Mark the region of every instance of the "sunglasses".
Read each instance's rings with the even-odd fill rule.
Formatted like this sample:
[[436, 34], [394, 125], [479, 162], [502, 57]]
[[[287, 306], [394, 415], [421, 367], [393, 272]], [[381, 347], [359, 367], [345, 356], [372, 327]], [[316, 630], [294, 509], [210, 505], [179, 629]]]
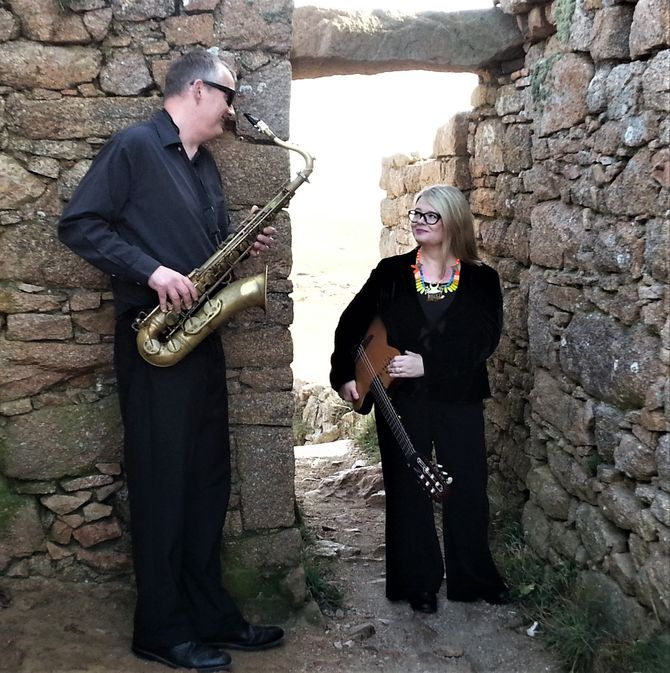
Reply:
[[223, 92], [226, 96], [226, 101], [229, 107], [231, 106], [236, 94], [236, 90], [230, 88], [215, 82], [204, 80], [202, 80], [204, 84], [211, 87]]

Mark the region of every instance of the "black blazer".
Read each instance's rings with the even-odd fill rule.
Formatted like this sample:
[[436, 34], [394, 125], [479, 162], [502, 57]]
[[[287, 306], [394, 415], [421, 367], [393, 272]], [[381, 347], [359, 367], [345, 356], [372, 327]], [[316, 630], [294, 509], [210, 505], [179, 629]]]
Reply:
[[459, 287], [449, 308], [431, 328], [420, 304], [411, 267], [416, 261], [416, 249], [408, 253], [381, 260], [362, 288], [342, 314], [335, 333], [335, 347], [331, 359], [330, 383], [336, 391], [346, 382], [355, 379], [354, 353], [374, 317], [379, 316], [387, 328], [388, 344], [403, 352], [408, 350], [423, 356], [425, 374], [422, 378], [397, 380], [393, 387], [394, 394], [419, 394], [449, 402], [464, 403], [475, 402], [491, 395], [485, 362], [499, 344], [502, 326], [502, 295], [497, 271], [486, 265], [462, 263]]

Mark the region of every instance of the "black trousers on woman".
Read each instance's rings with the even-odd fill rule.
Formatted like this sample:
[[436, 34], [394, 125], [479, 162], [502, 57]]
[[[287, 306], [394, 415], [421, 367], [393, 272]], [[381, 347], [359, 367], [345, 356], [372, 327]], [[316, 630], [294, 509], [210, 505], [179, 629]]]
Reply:
[[451, 404], [405, 396], [398, 391], [392, 402], [416, 450], [424, 456], [431, 457], [448, 471], [454, 480], [443, 508], [444, 563], [435, 524], [433, 502], [407, 465], [403, 455], [381, 413], [377, 410], [376, 417], [386, 495], [386, 595], [391, 600], [407, 600], [422, 592], [438, 592], [446, 571], [447, 599], [468, 601], [496, 597], [506, 587], [491, 557], [488, 541], [489, 511], [487, 493], [487, 471], [482, 402], [467, 404]]
[[233, 601], [221, 585], [220, 556], [223, 526], [229, 498], [231, 477], [225, 361], [219, 337], [212, 335], [181, 361], [171, 367], [161, 368], [146, 363], [138, 353], [131, 324], [134, 315], [124, 315], [117, 320], [115, 343], [115, 363], [124, 429], [124, 459], [129, 495], [134, 566], [137, 588], [134, 634], [135, 644], [146, 648], [169, 647], [182, 642], [221, 635], [245, 623]]

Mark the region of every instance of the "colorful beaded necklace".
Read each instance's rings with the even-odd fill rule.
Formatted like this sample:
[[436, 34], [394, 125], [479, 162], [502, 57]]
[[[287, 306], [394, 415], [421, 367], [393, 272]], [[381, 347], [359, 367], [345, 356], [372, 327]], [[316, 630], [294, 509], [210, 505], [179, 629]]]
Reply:
[[428, 301], [438, 301], [444, 298], [447, 293], [451, 293], [456, 291], [458, 287], [460, 278], [460, 259], [456, 259], [456, 264], [451, 267], [451, 275], [448, 281], [434, 283], [426, 282], [423, 273], [423, 268], [421, 262], [421, 254], [419, 248], [416, 255], [416, 263], [411, 266], [414, 276], [416, 289], [419, 294], [425, 295]]

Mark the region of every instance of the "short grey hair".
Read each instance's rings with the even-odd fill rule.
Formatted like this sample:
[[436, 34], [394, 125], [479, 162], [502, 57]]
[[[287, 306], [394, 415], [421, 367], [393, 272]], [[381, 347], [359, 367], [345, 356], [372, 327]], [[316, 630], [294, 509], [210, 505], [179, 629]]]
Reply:
[[219, 58], [217, 53], [213, 50], [207, 50], [199, 47], [185, 54], [171, 64], [166, 75], [164, 90], [164, 97], [167, 98], [181, 94], [195, 79], [216, 80], [221, 67], [225, 68], [231, 73], [232, 77], [236, 79], [233, 69]]

